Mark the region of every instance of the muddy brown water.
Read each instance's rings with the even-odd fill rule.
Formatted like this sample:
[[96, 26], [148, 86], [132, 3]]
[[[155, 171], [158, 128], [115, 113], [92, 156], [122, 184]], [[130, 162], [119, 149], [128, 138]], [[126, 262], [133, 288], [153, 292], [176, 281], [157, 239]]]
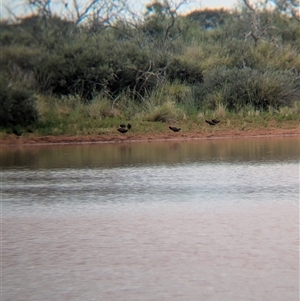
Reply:
[[136, 143], [120, 144], [10, 147], [0, 149], [1, 160], [2, 250], [2, 300], [198, 300], [246, 300], [299, 301], [299, 178], [300, 140], [296, 138], [256, 139]]

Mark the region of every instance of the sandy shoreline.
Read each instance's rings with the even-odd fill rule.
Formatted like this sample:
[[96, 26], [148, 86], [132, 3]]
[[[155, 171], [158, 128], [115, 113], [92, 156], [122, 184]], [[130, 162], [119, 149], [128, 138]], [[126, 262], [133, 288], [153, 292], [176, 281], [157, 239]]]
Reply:
[[5, 139], [0, 139], [0, 146], [27, 145], [42, 145], [65, 144], [78, 144], [101, 143], [113, 143], [147, 141], [161, 141], [184, 140], [209, 139], [222, 139], [251, 138], [258, 137], [256, 138], [271, 137], [286, 137], [291, 136], [300, 137], [300, 128], [281, 129], [279, 128], [271, 128], [269, 129], [258, 129], [246, 131], [238, 130], [221, 131], [208, 133], [194, 132], [187, 133], [183, 132], [175, 133], [162, 133], [146, 134], [136, 133], [118, 134], [120, 133], [112, 134], [80, 136], [45, 136], [41, 137], [27, 136], [21, 137], [9, 136]]

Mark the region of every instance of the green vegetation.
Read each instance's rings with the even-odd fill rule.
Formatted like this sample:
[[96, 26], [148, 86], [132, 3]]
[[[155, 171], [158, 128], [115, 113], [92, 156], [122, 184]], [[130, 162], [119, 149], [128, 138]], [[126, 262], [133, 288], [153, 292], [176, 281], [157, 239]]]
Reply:
[[283, 127], [285, 123], [298, 127], [300, 111], [300, 26], [296, 16], [277, 7], [272, 10], [265, 7], [254, 9], [241, 3], [240, 7], [232, 11], [220, 10], [204, 10], [194, 11], [184, 16], [178, 15], [177, 8], [173, 8], [168, 1], [149, 3], [141, 20], [128, 13], [116, 18], [117, 13], [112, 9], [106, 19], [100, 14], [77, 14], [77, 19], [63, 19], [52, 14], [48, 6], [38, 7], [36, 15], [21, 19], [17, 22], [1, 21], [0, 118], [1, 137], [13, 132], [33, 132], [37, 135], [77, 135], [102, 134], [114, 132], [118, 124], [127, 121], [134, 121], [135, 126], [131, 131], [146, 132], [165, 132], [164, 122], [182, 124], [186, 131], [200, 130], [207, 131], [204, 119], [215, 117], [222, 118], [222, 129], [245, 129], [270, 126]]

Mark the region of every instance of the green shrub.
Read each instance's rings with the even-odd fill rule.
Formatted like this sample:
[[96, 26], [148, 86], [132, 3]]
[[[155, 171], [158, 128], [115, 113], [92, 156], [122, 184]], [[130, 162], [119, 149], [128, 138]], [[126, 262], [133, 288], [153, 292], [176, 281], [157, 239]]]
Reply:
[[210, 109], [215, 109], [222, 102], [228, 109], [238, 111], [242, 106], [251, 105], [257, 109], [267, 110], [269, 106], [276, 108], [284, 106], [289, 106], [300, 97], [300, 85], [296, 77], [292, 72], [274, 71], [270, 70], [262, 72], [248, 68], [242, 69], [235, 68], [231, 69], [223, 68], [216, 68], [206, 73], [204, 77], [204, 83], [195, 91], [198, 106], [205, 105]]
[[226, 20], [229, 16], [229, 11], [222, 9], [224, 8], [218, 9], [214, 9], [206, 8], [208, 9], [199, 10], [195, 10], [189, 13], [186, 17], [190, 20], [194, 22], [198, 25], [207, 30], [210, 30], [221, 25], [223, 25]]
[[23, 126], [24, 127], [34, 124], [38, 119], [38, 114], [35, 105], [35, 99], [31, 93], [27, 91], [9, 88], [7, 86], [3, 80], [0, 80], [0, 126], [5, 127]]
[[175, 57], [170, 60], [170, 62], [167, 68], [168, 79], [170, 82], [179, 81], [180, 83], [193, 84], [198, 84], [202, 82], [203, 82], [203, 76], [202, 71], [198, 65], [191, 61], [185, 60], [185, 58], [184, 57], [180, 58]]
[[185, 117], [185, 113], [184, 115], [183, 111], [176, 107], [175, 103], [170, 101], [167, 101], [163, 103], [164, 104], [154, 106], [151, 102], [147, 103], [145, 117], [144, 119], [147, 121], [158, 122], [156, 121], [164, 122], [168, 122], [180, 119], [184, 119]]
[[82, 99], [90, 100], [96, 95], [103, 92], [109, 95], [112, 99], [121, 93], [131, 91], [132, 97], [139, 98], [150, 92], [154, 88], [165, 79], [190, 84], [198, 83], [202, 81], [203, 76], [200, 68], [191, 61], [179, 58], [169, 59], [165, 56], [160, 57], [153, 61], [151, 59], [152, 54], [147, 49], [141, 49], [136, 45], [131, 42], [126, 42], [116, 45], [112, 42], [108, 41], [101, 43], [99, 48], [98, 42], [90, 42], [89, 47], [84, 47], [83, 43], [78, 40], [71, 44], [65, 45], [49, 54], [45, 55], [36, 65], [34, 71], [35, 77], [39, 85], [41, 92], [49, 92], [59, 95], [80, 95]]
[[115, 46], [114, 44], [107, 41], [99, 46], [97, 43], [90, 43], [89, 47], [84, 47], [84, 43], [79, 39], [71, 45], [65, 45], [58, 50], [46, 56], [37, 65], [35, 69], [35, 76], [40, 85], [42, 92], [51, 92], [57, 95], [62, 95], [75, 94], [79, 95], [84, 99], [91, 100], [95, 94], [102, 92], [108, 93], [112, 97], [116, 94], [128, 89], [135, 91], [141, 94], [144, 90], [151, 89], [156, 83], [156, 81], [147, 76], [146, 72], [149, 67], [149, 60], [144, 50], [140, 50], [136, 45], [132, 44]]
[[8, 69], [12, 68], [13, 65], [17, 65], [19, 67], [24, 70], [32, 70], [34, 67], [38, 58], [41, 54], [41, 50], [29, 47], [21, 46], [6, 46], [1, 49], [2, 58], [1, 61], [1, 68], [4, 69]]
[[[109, 115], [133, 116], [144, 109], [143, 105], [149, 101], [157, 108], [169, 101], [174, 102], [187, 113], [202, 107], [215, 110], [221, 103], [226, 109], [239, 111], [241, 107], [250, 105], [258, 109], [266, 109], [271, 106], [275, 107], [290, 106], [293, 101], [298, 99], [300, 64], [299, 48], [300, 28], [295, 20], [274, 11], [263, 10], [255, 14], [260, 23], [253, 26], [254, 17], [253, 13], [244, 8], [229, 12], [222, 10], [195, 11], [187, 16], [178, 16], [165, 2], [148, 4], [144, 20], [131, 23], [121, 17], [111, 26], [97, 24], [97, 20], [87, 18], [80, 26], [58, 17], [36, 16], [25, 18], [14, 24], [3, 22], [0, 41], [3, 45], [1, 67], [9, 84], [18, 89], [1, 92], [7, 98], [28, 99], [25, 88], [59, 99], [64, 99], [64, 107], [72, 106], [72, 97], [91, 105], [86, 114], [92, 118]], [[257, 44], [248, 32], [254, 31], [259, 37]], [[157, 103], [151, 99], [156, 95], [161, 97]], [[15, 95], [17, 91], [26, 95]], [[163, 88], [168, 85], [168, 89]]]

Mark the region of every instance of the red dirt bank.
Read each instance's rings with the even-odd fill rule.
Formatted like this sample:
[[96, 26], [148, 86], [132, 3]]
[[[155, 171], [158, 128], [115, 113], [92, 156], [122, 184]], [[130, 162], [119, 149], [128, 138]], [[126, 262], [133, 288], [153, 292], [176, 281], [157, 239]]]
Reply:
[[18, 137], [10, 135], [4, 139], [0, 139], [0, 146], [21, 145], [59, 144], [102, 143], [117, 143], [122, 142], [145, 141], [157, 141], [180, 140], [203, 139], [241, 138], [254, 137], [267, 137], [300, 136], [300, 128], [282, 129], [275, 128], [273, 129], [258, 129], [246, 131], [237, 130], [221, 131], [213, 133], [200, 133], [195, 132], [191, 133], [183, 133], [185, 132], [173, 133], [141, 134], [130, 133], [126, 134], [107, 134], [99, 135], [77, 136], [48, 136], [38, 137], [30, 136]]

